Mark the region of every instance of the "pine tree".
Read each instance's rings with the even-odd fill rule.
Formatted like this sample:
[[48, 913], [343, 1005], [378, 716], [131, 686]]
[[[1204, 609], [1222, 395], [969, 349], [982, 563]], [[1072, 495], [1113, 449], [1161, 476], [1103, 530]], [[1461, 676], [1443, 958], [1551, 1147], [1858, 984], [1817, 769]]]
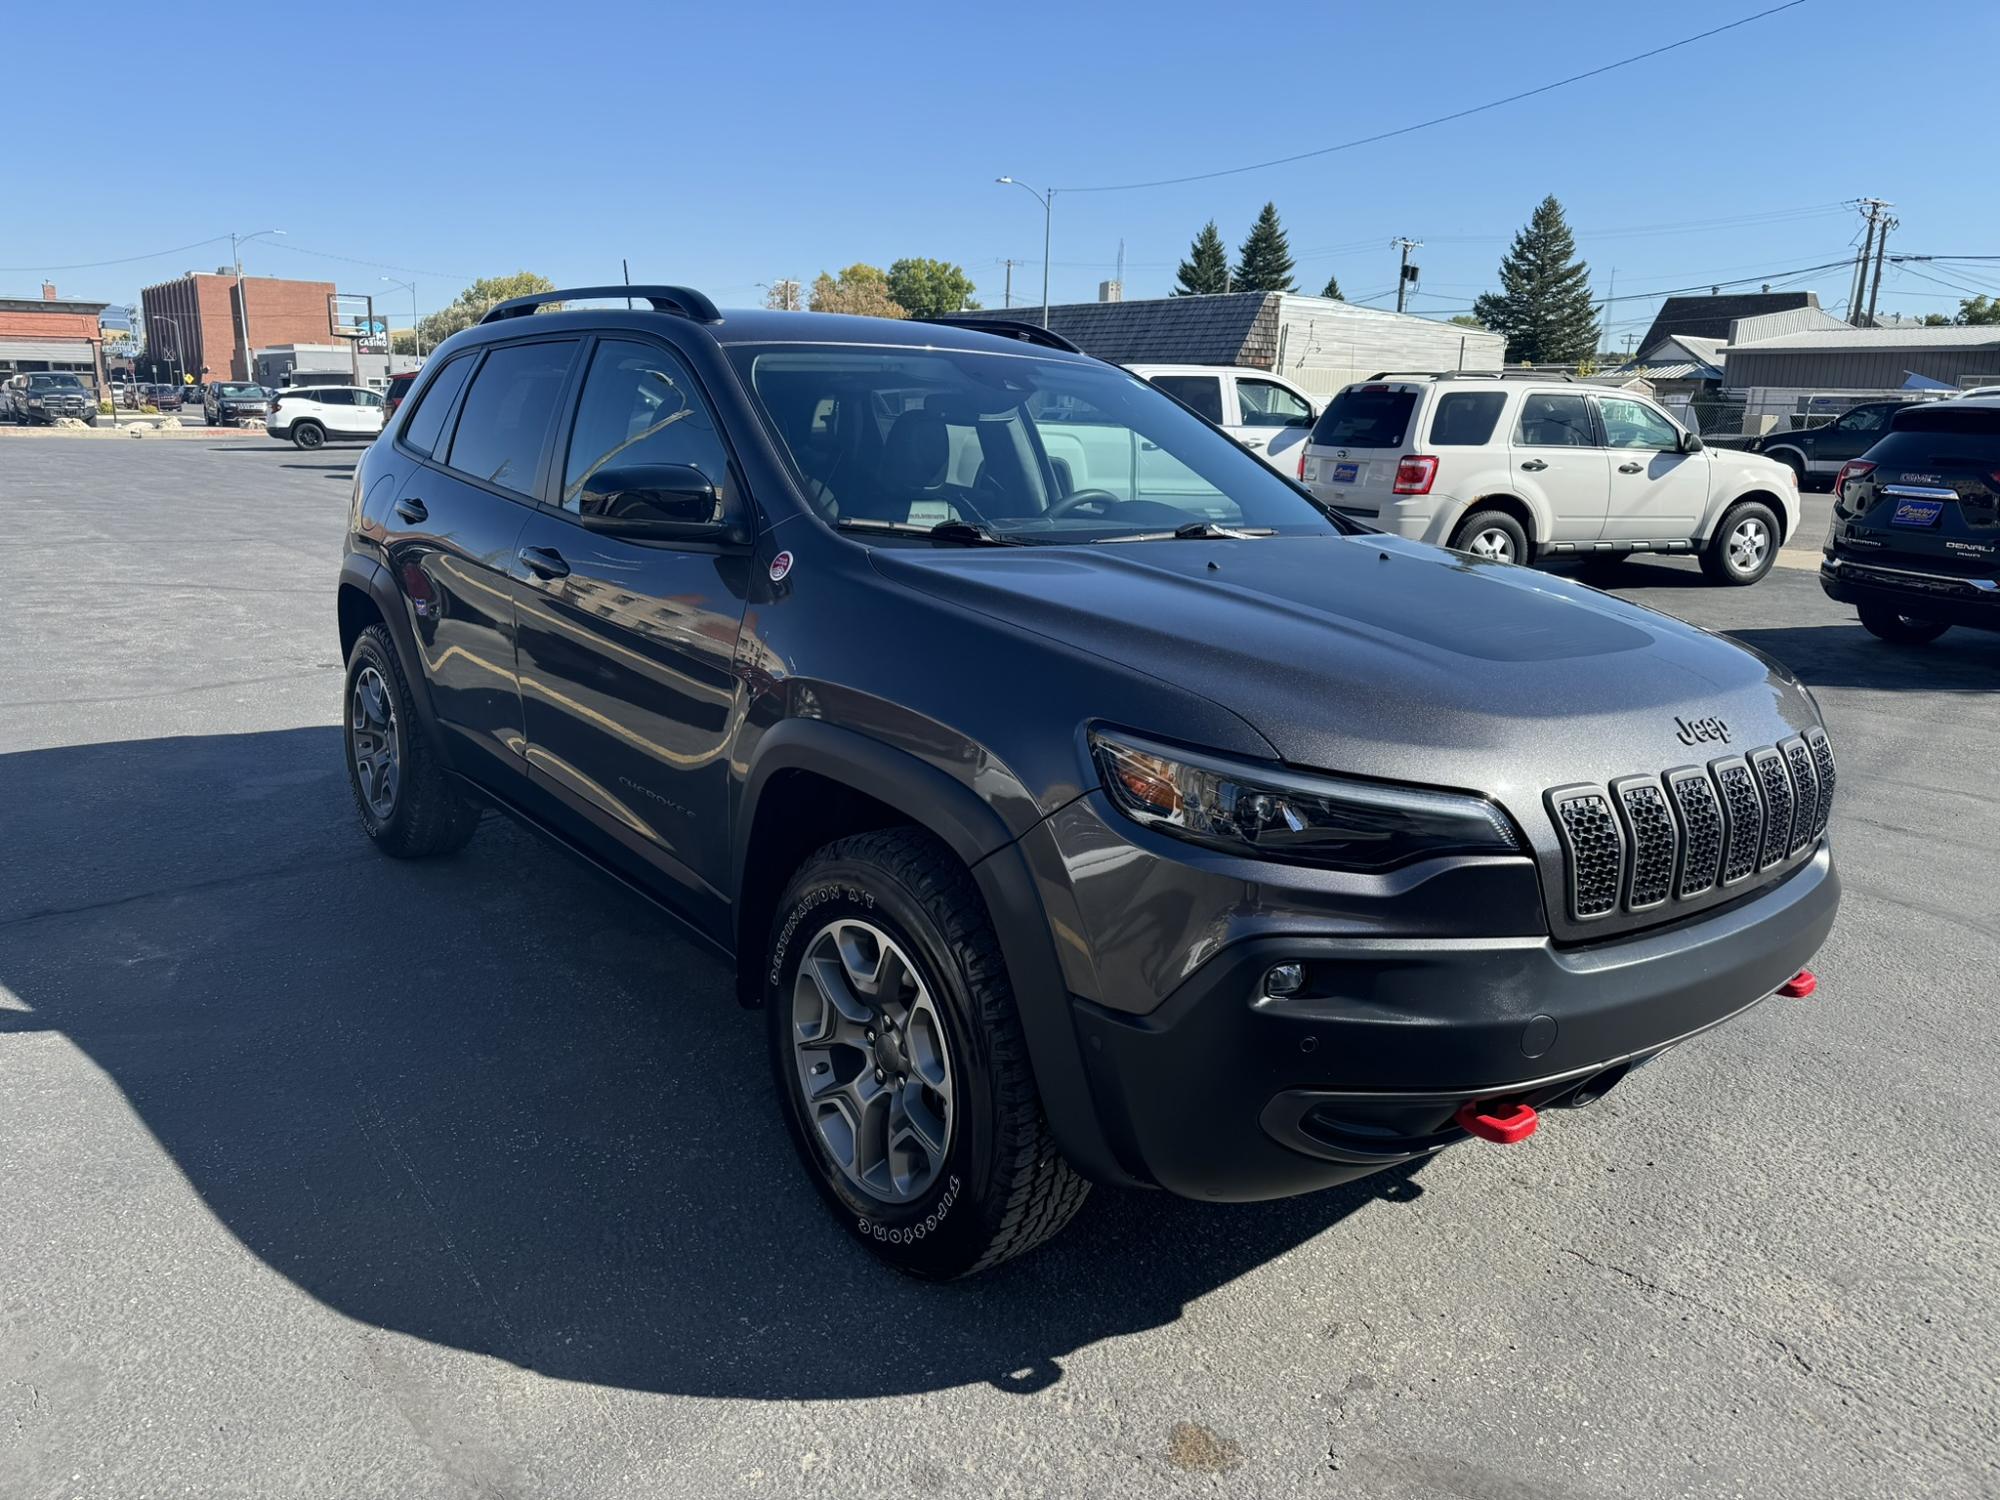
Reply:
[[1227, 252], [1215, 222], [1211, 219], [1197, 235], [1192, 243], [1189, 258], [1180, 264], [1177, 275], [1177, 284], [1172, 295], [1199, 295], [1223, 293], [1231, 290]]
[[1587, 359], [1597, 350], [1599, 328], [1590, 292], [1588, 266], [1576, 258], [1576, 246], [1559, 203], [1552, 194], [1543, 200], [1524, 229], [1517, 234], [1499, 269], [1502, 291], [1479, 296], [1473, 312], [1482, 324], [1507, 336], [1507, 362], [1565, 364]]
[[1340, 301], [1344, 300], [1336, 275], [1330, 275], [1328, 280], [1320, 295], [1324, 298]]
[[1235, 290], [1274, 292], [1295, 292], [1296, 286], [1292, 279], [1293, 262], [1273, 203], [1267, 202], [1240, 249], [1238, 265], [1232, 279]]

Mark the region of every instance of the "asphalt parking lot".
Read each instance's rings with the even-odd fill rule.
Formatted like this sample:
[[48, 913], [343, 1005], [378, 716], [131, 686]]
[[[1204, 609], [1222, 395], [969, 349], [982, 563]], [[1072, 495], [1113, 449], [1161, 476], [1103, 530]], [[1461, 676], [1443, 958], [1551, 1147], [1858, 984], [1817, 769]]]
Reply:
[[759, 1022], [733, 1005], [728, 974], [641, 903], [508, 825], [490, 820], [462, 857], [416, 866], [376, 857], [356, 826], [340, 760], [332, 586], [356, 450], [193, 438], [127, 443], [15, 435], [0, 450], [0, 1248], [0, 1497], [92, 1496], [1343, 1495], [1371, 1497], [1972, 1496], [2000, 1491], [2000, 1028], [1995, 1028], [2000, 639], [1956, 631], [1922, 652], [1881, 646], [1795, 566], [1746, 591], [1709, 588], [1691, 562], [1630, 564], [1618, 592], [1737, 637], [1793, 666], [1819, 694], [1841, 764], [1835, 831], [1847, 898], [1812, 1001], [1769, 1002], [1513, 1148], [1460, 1147], [1411, 1172], [1300, 1200], [1236, 1208], [1101, 1191], [1055, 1245], [970, 1285], [922, 1287], [875, 1267], [824, 1216], [785, 1142], [766, 1078]]

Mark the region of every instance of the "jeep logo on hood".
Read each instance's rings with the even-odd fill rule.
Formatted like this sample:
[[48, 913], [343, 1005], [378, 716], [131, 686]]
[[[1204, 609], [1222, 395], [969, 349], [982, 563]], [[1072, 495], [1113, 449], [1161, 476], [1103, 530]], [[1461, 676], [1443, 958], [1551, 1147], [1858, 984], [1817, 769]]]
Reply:
[[1684, 744], [1691, 746], [1704, 742], [1728, 743], [1730, 738], [1726, 723], [1717, 717], [1707, 717], [1689, 721], [1678, 717], [1674, 719], [1677, 729], [1677, 738]]

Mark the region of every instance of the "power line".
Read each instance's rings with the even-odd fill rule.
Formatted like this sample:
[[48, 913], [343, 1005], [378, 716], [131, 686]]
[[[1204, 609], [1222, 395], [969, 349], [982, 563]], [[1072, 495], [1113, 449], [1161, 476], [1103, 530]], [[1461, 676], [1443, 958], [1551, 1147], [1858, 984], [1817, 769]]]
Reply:
[[38, 273], [98, 268], [130, 264], [179, 254], [229, 240], [229, 235], [221, 235], [162, 251], [96, 262], [53, 265], [0, 267], [0, 273]]
[[394, 270], [409, 274], [453, 281], [471, 282], [476, 278], [457, 272], [446, 272], [422, 268], [414, 268], [395, 264], [319, 251], [286, 242], [271, 241], [271, 247], [292, 251], [310, 256], [380, 269]]
[[1131, 191], [1205, 181], [1299, 162], [1391, 139], [1512, 104], [1671, 52], [1804, 4], [1806, 0], [1786, 0], [1782, 4], [1632, 56], [1533, 88], [1403, 127], [1309, 151], [1247, 165], [1182, 176], [1138, 182], [1057, 189], [1064, 194]]

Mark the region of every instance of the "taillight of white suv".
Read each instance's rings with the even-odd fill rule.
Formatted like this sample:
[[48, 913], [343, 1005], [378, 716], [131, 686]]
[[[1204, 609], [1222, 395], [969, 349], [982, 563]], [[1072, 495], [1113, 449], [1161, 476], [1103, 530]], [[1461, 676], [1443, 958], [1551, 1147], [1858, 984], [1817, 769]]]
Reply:
[[1393, 494], [1399, 496], [1421, 496], [1429, 494], [1435, 479], [1439, 462], [1438, 457], [1425, 455], [1405, 455], [1399, 459], [1392, 490]]

